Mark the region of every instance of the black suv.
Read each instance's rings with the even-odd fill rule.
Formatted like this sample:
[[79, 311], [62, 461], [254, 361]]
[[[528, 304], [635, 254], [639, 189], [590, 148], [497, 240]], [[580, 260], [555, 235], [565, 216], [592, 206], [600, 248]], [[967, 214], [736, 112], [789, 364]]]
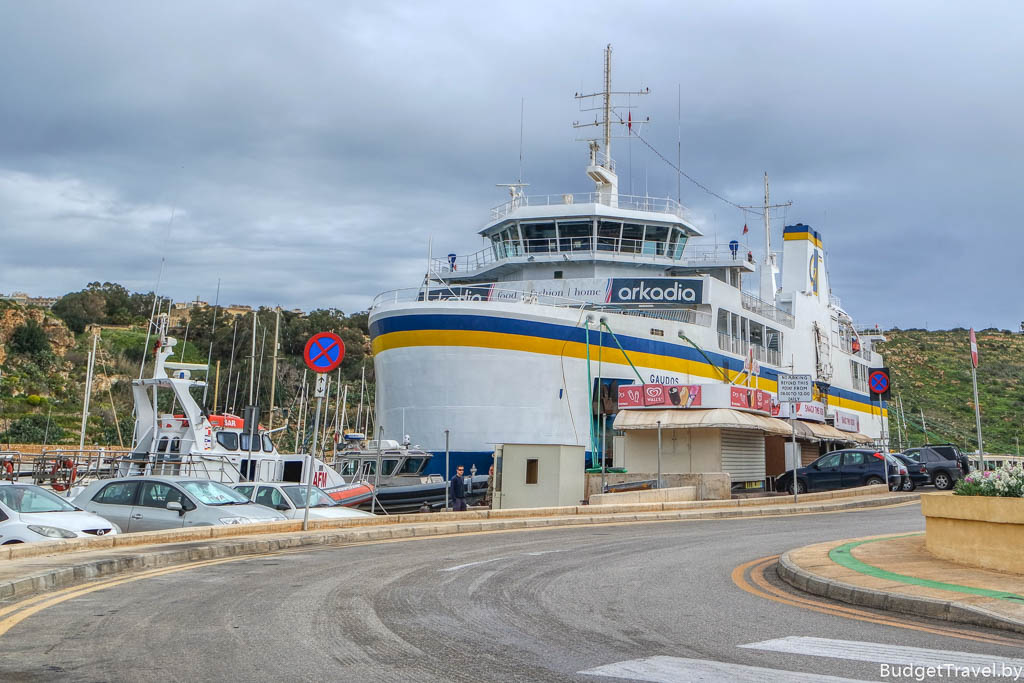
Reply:
[[919, 462], [925, 466], [931, 482], [940, 490], [948, 490], [954, 487], [955, 482], [963, 477], [965, 473], [963, 462], [956, 456], [963, 454], [954, 446], [941, 445], [911, 448], [904, 451], [905, 455]]

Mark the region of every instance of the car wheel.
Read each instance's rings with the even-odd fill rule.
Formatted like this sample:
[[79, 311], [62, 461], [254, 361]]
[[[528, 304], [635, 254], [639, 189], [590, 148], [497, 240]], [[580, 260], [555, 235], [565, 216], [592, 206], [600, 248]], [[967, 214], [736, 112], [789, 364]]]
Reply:
[[879, 485], [884, 483], [880, 477], [875, 476], [867, 478], [865, 485]]
[[24, 542], [20, 540], [19, 540], [10, 540], [5, 542], [1, 545], [20, 544]]
[[916, 490], [916, 485], [913, 480], [908, 477], [901, 488], [904, 491], [908, 492]]
[[939, 472], [934, 475], [934, 484], [937, 489], [945, 491], [952, 488], [953, 482], [947, 472]]
[[[798, 480], [796, 484], [797, 490], [795, 492], [801, 494], [806, 493], [806, 486], [804, 482]], [[792, 482], [788, 485], [788, 491], [790, 494], [794, 494], [794, 486]]]

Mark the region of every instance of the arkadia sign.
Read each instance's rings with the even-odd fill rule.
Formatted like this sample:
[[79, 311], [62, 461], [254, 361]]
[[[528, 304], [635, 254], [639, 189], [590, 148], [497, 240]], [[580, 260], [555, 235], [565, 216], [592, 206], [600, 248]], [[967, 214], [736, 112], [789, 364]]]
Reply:
[[688, 278], [614, 278], [609, 280], [605, 303], [672, 303], [695, 304], [704, 303], [704, 283], [702, 279]]

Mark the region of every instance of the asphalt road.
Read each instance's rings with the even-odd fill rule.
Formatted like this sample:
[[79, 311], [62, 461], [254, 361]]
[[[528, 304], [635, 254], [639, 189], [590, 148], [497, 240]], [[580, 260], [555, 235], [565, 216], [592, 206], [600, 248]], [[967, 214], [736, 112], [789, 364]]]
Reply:
[[[647, 680], [739, 680], [747, 666], [779, 671], [750, 671], [750, 680], [798, 680], [796, 673], [880, 681], [880, 663], [739, 647], [753, 643], [794, 636], [866, 642], [878, 647], [905, 646], [981, 654], [994, 659], [1023, 656], [1024, 647], [975, 642], [843, 618], [766, 600], [739, 589], [729, 576], [736, 565], [804, 545], [832, 539], [924, 529], [918, 505], [907, 507], [775, 518], [654, 523], [484, 534], [313, 550], [223, 563], [127, 583], [57, 603], [19, 622], [0, 637], [0, 681], [304, 681], [345, 680], [400, 681], [483, 681], [614, 680], [580, 672], [652, 656], [660, 659], [617, 666]], [[721, 668], [699, 679], [703, 666]]]

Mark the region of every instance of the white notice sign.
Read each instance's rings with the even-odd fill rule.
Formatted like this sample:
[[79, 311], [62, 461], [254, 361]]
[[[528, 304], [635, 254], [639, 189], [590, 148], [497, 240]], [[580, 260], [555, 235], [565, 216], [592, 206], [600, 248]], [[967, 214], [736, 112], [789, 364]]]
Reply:
[[325, 397], [327, 385], [327, 378], [326, 374], [317, 374], [316, 379], [314, 397], [319, 398]]
[[813, 384], [811, 375], [807, 374], [779, 374], [777, 379], [778, 393], [778, 399], [779, 403], [796, 403], [808, 402], [812, 400], [813, 396]]

